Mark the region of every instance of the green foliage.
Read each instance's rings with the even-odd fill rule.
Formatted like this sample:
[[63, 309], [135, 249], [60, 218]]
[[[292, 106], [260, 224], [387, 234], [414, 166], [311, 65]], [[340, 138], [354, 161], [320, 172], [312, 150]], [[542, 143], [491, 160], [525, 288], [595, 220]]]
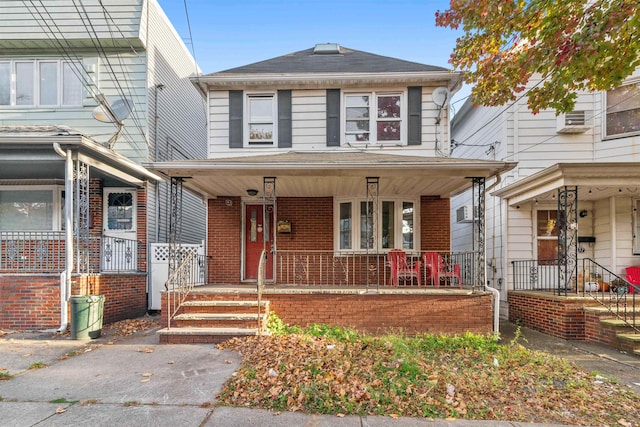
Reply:
[[305, 333], [315, 337], [323, 337], [337, 340], [343, 342], [353, 341], [359, 337], [358, 333], [352, 330], [347, 328], [343, 328], [336, 326], [331, 326], [327, 324], [311, 324], [305, 331]]
[[44, 362], [42, 362], [38, 361], [40, 362], [35, 362], [30, 365], [28, 369], [39, 369], [43, 368], [47, 366]]
[[59, 399], [55, 399], [48, 402], [54, 404], [69, 404], [73, 405], [79, 402], [78, 400], [70, 401], [65, 398], [57, 398]]
[[0, 371], [0, 380], [8, 380], [14, 377], [13, 376], [13, 375], [8, 372], [4, 371]]
[[279, 318], [275, 312], [271, 311], [268, 318], [267, 323], [267, 329], [274, 335], [284, 335], [301, 333], [303, 329], [296, 325], [292, 326], [286, 324]]
[[[640, 64], [640, 10], [637, 0], [586, 0], [540, 1], [452, 0], [449, 9], [436, 14], [436, 25], [456, 29], [462, 27], [464, 33], [458, 40], [449, 62], [465, 74], [465, 81], [474, 85], [472, 93], [475, 104], [498, 106], [513, 101], [528, 88], [528, 105], [533, 112], [552, 107], [560, 112], [572, 111], [576, 100], [576, 91], [606, 90], [620, 85]], [[531, 87], [532, 80], [543, 78]]]

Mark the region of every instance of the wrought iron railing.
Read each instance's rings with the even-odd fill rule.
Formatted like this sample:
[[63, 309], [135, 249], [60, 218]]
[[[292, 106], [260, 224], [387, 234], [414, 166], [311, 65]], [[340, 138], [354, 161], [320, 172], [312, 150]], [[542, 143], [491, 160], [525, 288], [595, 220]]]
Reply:
[[[321, 287], [351, 287], [370, 286], [375, 287], [391, 285], [391, 270], [385, 254], [374, 254], [362, 252], [337, 253], [333, 251], [295, 250], [280, 250], [275, 253], [273, 268], [274, 274], [273, 281], [278, 285]], [[477, 252], [438, 252], [442, 260], [442, 269], [450, 272], [458, 271], [460, 283], [466, 287], [480, 285], [482, 281], [477, 266]], [[410, 265], [416, 262], [420, 262], [421, 284], [435, 286], [434, 280], [425, 262], [424, 254], [407, 253], [407, 261]], [[451, 275], [441, 275], [439, 286], [458, 285], [458, 277]], [[417, 280], [405, 280], [400, 283], [405, 286], [417, 286]]]
[[519, 260], [512, 261], [513, 281], [513, 286], [514, 290], [549, 291], [558, 292], [559, 285], [557, 260]]
[[636, 297], [640, 291], [640, 286], [631, 284], [626, 280], [597, 263], [591, 259], [582, 259], [582, 270], [577, 276], [577, 288], [580, 293], [590, 296], [606, 308], [619, 319], [623, 321], [637, 332], [640, 333], [640, 317], [638, 312], [640, 308], [639, 302]]
[[170, 328], [172, 319], [177, 315], [182, 305], [195, 286], [206, 284], [207, 280], [206, 269], [207, 271], [207, 257], [203, 255], [198, 255], [192, 251], [183, 251], [177, 262], [178, 267], [170, 274], [165, 284], [167, 307], [168, 328]]
[[7, 273], [47, 273], [58, 274], [65, 269], [65, 248], [64, 231], [0, 231], [0, 271]]
[[[66, 268], [66, 240], [64, 231], [0, 231], [0, 272], [21, 274], [25, 273], [58, 274]], [[74, 238], [74, 272], [85, 273], [95, 273], [103, 271], [114, 272], [125, 272], [138, 271], [140, 264], [140, 256], [142, 248], [138, 241], [96, 234], [91, 234], [85, 239]]]

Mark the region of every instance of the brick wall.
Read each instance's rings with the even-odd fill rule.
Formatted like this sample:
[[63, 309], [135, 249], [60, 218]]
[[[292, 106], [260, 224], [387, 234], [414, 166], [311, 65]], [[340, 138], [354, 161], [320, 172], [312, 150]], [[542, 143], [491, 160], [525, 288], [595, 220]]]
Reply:
[[[265, 292], [263, 299], [269, 301], [271, 311], [277, 314], [287, 324], [305, 326], [315, 323], [320, 323], [353, 328], [375, 334], [391, 331], [413, 334], [422, 332], [451, 334], [469, 332], [483, 334], [492, 332], [492, 295], [488, 293], [440, 295], [434, 294], [363, 294], [325, 293], [290, 294]], [[199, 293], [197, 291], [189, 295], [190, 300], [256, 300], [256, 295], [251, 293]], [[161, 314], [161, 325], [167, 325], [167, 313], [164, 309]], [[162, 293], [162, 305], [166, 307], [166, 293]]]
[[56, 275], [39, 276], [9, 275], [1, 275], [0, 280], [0, 329], [18, 330], [41, 329], [48, 329], [60, 327], [60, 278]]
[[[19, 330], [48, 329], [60, 327], [60, 278], [56, 275], [31, 276], [19, 275], [2, 275], [0, 279], [0, 329]], [[103, 322], [108, 323], [143, 315], [147, 309], [146, 282], [146, 274], [106, 274], [92, 276], [76, 277], [72, 278], [72, 295], [99, 294], [105, 295], [105, 301]]]
[[[209, 223], [207, 252], [210, 257], [209, 266], [209, 279], [211, 283], [224, 283], [237, 284], [241, 281], [242, 233], [242, 206], [241, 199], [237, 197], [219, 197], [209, 200], [208, 219]], [[277, 246], [279, 250], [308, 250], [331, 251], [333, 247], [333, 197], [301, 198], [284, 198], [278, 198], [278, 220], [289, 220], [292, 227], [292, 234], [277, 233]], [[444, 199], [434, 196], [422, 196], [421, 201], [421, 250], [450, 250], [450, 224], [449, 199]]]
[[434, 251], [448, 251], [451, 249], [450, 236], [450, 200], [441, 198], [437, 196], [422, 196], [420, 209], [421, 223], [421, 228], [420, 233], [421, 239], [421, 250], [425, 251], [429, 250]]
[[578, 298], [570, 298], [539, 293], [511, 291], [508, 293], [509, 315], [509, 321], [516, 323], [520, 323], [525, 326], [559, 338], [570, 340], [586, 340], [584, 306], [590, 304], [589, 302]]

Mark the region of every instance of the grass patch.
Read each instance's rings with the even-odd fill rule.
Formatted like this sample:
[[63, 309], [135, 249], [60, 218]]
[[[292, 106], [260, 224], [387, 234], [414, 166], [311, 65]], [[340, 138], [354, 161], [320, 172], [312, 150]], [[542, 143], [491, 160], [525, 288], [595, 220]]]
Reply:
[[39, 369], [47, 367], [47, 364], [43, 363], [45, 362], [35, 362], [30, 365], [28, 369], [30, 370], [35, 369]]
[[55, 399], [48, 402], [50, 403], [57, 404], [69, 404], [73, 405], [79, 402], [78, 400], [72, 401], [70, 401], [65, 398], [57, 398], [59, 399]]
[[11, 374], [7, 371], [0, 371], [0, 380], [9, 380], [13, 378], [13, 375]]
[[308, 413], [370, 415], [391, 415], [437, 418], [454, 418], [566, 424], [617, 425], [620, 419], [640, 419], [640, 408], [637, 404], [638, 397], [631, 390], [608, 381], [600, 381], [575, 365], [545, 353], [527, 350], [514, 339], [509, 345], [499, 344], [494, 337], [471, 334], [450, 336], [426, 334], [412, 337], [398, 334], [377, 337], [365, 335], [352, 330], [324, 325], [313, 325], [305, 330], [289, 327], [274, 316], [269, 318], [278, 331], [271, 336], [236, 339], [223, 343], [221, 347], [239, 350], [244, 358], [237, 375], [226, 383], [220, 394], [220, 403], [228, 405], [257, 407], [278, 411], [303, 411]]
[[128, 401], [123, 403], [123, 406], [128, 407], [137, 406], [141, 406], [142, 404], [141, 402], [137, 401]]

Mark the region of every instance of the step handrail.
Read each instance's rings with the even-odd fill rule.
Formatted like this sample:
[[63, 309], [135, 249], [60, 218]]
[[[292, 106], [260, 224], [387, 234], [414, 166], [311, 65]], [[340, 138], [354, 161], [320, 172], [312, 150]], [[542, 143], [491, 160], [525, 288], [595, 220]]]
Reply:
[[261, 309], [262, 305], [261, 301], [262, 299], [262, 293], [264, 289], [265, 285], [265, 276], [266, 264], [268, 256], [267, 251], [263, 250], [261, 253], [258, 266], [257, 281], [257, 287], [258, 309], [258, 335], [262, 335], [262, 328], [267, 325], [263, 325]]
[[[624, 278], [611, 271], [589, 258], [582, 259], [583, 268], [582, 270], [583, 274], [582, 281], [583, 293], [590, 296], [605, 308], [613, 315], [635, 331], [636, 333], [640, 333], [640, 323], [636, 312], [638, 307], [636, 297], [640, 288], [630, 283]], [[598, 293], [587, 289], [587, 283], [597, 283], [599, 288]], [[583, 276], [589, 271], [589, 279]], [[629, 292], [632, 287], [634, 292]], [[608, 291], [605, 286], [609, 287]]]
[[195, 252], [188, 252], [181, 263], [170, 275], [165, 284], [165, 289], [167, 292], [167, 328], [170, 329], [171, 323], [188, 295], [193, 290], [196, 281], [194, 277], [196, 269], [197, 257]]

